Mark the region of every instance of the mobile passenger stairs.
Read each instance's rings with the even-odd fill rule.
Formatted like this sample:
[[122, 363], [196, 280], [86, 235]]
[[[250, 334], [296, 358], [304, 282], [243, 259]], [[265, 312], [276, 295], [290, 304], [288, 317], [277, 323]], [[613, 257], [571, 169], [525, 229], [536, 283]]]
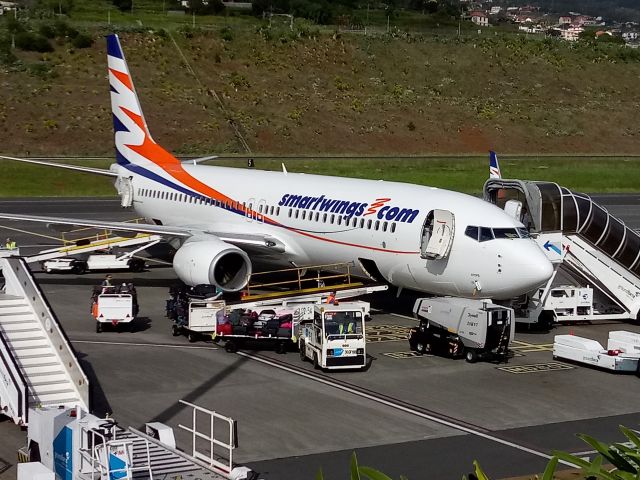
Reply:
[[191, 454], [177, 449], [173, 428], [158, 422], [146, 423], [144, 432], [131, 428], [121, 428], [113, 418], [100, 418], [86, 412], [81, 408], [36, 408], [31, 410], [32, 422], [28, 431], [27, 446], [19, 450], [18, 480], [31, 480], [36, 472], [50, 475], [36, 478], [54, 478], [89, 480], [124, 480], [196, 478], [204, 480], [255, 480], [259, 475], [245, 467], [233, 464], [233, 452], [238, 447], [237, 428], [235, 420], [180, 399], [182, 406], [191, 409], [191, 425], [178, 425], [180, 429], [188, 432], [192, 445]]
[[489, 179], [484, 185], [484, 198], [522, 221], [556, 267], [554, 274], [542, 291], [532, 293], [516, 312], [518, 322], [527, 323], [561, 321], [563, 317], [556, 317], [555, 312], [545, 307], [559, 267], [571, 276], [580, 278], [585, 284], [596, 289], [621, 313], [611, 313], [607, 311], [588, 310], [581, 320], [629, 320], [640, 321], [640, 233], [632, 230], [585, 194], [575, 192], [551, 182], [496, 179]]
[[36, 406], [69, 407], [79, 406], [85, 410], [89, 409], [89, 383], [60, 324], [34, 279], [24, 259], [17, 257], [0, 258], [0, 346], [0, 411], [11, 418], [16, 424], [27, 425], [29, 421], [29, 409]]

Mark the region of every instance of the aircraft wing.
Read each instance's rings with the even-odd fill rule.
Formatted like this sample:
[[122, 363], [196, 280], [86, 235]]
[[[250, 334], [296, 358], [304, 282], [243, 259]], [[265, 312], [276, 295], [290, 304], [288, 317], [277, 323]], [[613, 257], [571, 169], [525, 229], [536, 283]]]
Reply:
[[0, 155], [0, 159], [15, 161], [39, 165], [43, 165], [58, 168], [60, 168], [100, 175], [114, 177], [118, 177], [117, 173], [113, 172], [109, 170], [90, 167], [86, 167], [61, 163], [38, 160], [27, 159]]
[[283, 253], [287, 251], [286, 245], [280, 240], [270, 235], [252, 234], [243, 234], [228, 232], [213, 232], [202, 226], [185, 226], [181, 227], [141, 223], [98, 221], [85, 219], [64, 217], [55, 217], [0, 213], [0, 219], [25, 221], [55, 225], [64, 225], [86, 227], [101, 229], [107, 229], [119, 232], [150, 233], [170, 237], [188, 238], [195, 235], [209, 235], [214, 236], [225, 242], [235, 245], [242, 249], [257, 253]]

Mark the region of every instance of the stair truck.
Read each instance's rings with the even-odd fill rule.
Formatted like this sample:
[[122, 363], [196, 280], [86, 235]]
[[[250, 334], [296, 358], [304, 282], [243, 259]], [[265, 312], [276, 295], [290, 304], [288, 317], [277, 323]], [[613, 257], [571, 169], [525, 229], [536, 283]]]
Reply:
[[301, 360], [311, 360], [316, 369], [331, 369], [365, 368], [366, 362], [365, 313], [369, 311], [369, 303], [360, 301], [354, 302], [341, 302], [337, 304], [314, 304], [314, 319], [302, 321], [302, 327], [298, 343]]
[[489, 300], [478, 300], [449, 297], [417, 298], [413, 309], [414, 315], [419, 321], [419, 325], [410, 330], [409, 340], [410, 348], [419, 354], [432, 353], [455, 358], [464, 357], [468, 362], [473, 363], [480, 359], [507, 360], [509, 352], [508, 348], [514, 336], [515, 330], [514, 309], [494, 304]]

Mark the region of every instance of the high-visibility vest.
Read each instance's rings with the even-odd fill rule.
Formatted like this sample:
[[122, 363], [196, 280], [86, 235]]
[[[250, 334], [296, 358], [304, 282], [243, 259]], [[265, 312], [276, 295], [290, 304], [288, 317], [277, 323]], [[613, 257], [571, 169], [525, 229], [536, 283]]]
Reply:
[[6, 249], [12, 250], [17, 248], [17, 245], [15, 241], [11, 241], [6, 243], [5, 246]]

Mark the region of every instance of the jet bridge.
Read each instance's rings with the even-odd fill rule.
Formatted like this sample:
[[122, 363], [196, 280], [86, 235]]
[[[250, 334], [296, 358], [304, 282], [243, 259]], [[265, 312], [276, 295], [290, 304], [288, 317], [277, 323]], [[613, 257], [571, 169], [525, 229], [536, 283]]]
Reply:
[[[640, 233], [628, 227], [619, 219], [610, 214], [603, 206], [597, 204], [586, 194], [574, 192], [553, 182], [489, 179], [484, 185], [484, 199], [502, 208], [523, 223], [547, 254], [550, 260], [584, 279], [587, 283], [597, 289], [625, 313], [619, 314], [594, 314], [592, 319], [627, 319], [640, 320]], [[551, 286], [552, 278], [544, 291], [547, 295]], [[540, 300], [545, 300], [544, 294]]]
[[79, 406], [87, 411], [89, 404], [89, 383], [61, 326], [31, 274], [24, 259], [16, 257], [0, 258], [0, 269], [4, 285], [0, 284], [0, 411], [11, 418], [16, 424], [27, 425], [29, 409], [36, 406], [67, 407]]

